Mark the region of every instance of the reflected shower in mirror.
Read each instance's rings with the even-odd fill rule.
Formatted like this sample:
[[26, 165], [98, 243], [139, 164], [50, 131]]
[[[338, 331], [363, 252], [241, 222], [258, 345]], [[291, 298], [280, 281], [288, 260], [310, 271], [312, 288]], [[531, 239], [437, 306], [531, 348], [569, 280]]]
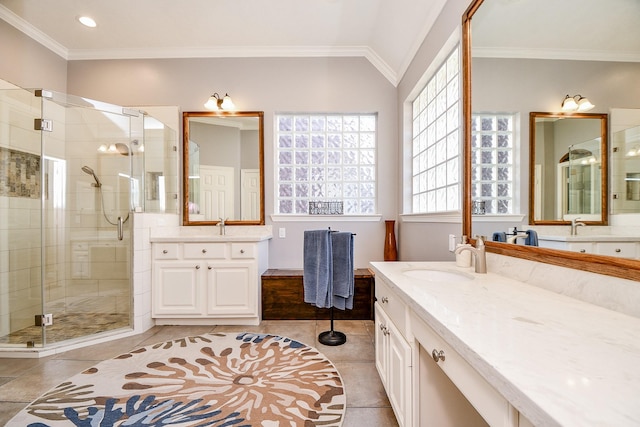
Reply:
[[184, 112], [183, 116], [184, 136], [183, 144], [184, 198], [183, 221], [184, 225], [213, 225], [222, 220], [231, 225], [264, 225], [263, 118], [263, 112]]
[[607, 225], [607, 114], [572, 114], [531, 112], [530, 117], [530, 187], [529, 216], [531, 224], [568, 224], [577, 218], [590, 225]]

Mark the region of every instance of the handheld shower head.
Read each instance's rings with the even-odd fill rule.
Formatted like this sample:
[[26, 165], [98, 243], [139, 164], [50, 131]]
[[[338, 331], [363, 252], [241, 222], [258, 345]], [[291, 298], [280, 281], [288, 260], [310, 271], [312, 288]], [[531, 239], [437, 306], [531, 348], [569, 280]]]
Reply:
[[100, 181], [95, 173], [93, 169], [86, 165], [81, 168], [83, 172], [87, 174], [92, 175], [96, 182], [94, 185], [99, 188], [102, 185]]

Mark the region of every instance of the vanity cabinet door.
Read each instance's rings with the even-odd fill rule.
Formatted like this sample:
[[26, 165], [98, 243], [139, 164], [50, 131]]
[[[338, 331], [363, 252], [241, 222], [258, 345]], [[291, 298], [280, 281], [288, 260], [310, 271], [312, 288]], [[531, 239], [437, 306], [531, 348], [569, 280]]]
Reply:
[[206, 314], [221, 317], [227, 317], [253, 315], [257, 315], [258, 286], [257, 281], [258, 274], [255, 262], [251, 261], [229, 261], [227, 262], [213, 262], [208, 264], [206, 287], [207, 301]]
[[375, 345], [376, 367], [386, 391], [400, 427], [411, 427], [412, 408], [411, 403], [411, 348], [402, 335], [377, 301], [374, 306], [375, 314]]
[[411, 348], [391, 321], [388, 326], [388, 381], [387, 392], [391, 404], [396, 410], [396, 415], [400, 426], [410, 426], [411, 408]]
[[154, 262], [153, 279], [154, 286], [152, 310], [152, 315], [166, 316], [198, 316], [203, 314], [202, 275], [200, 262], [167, 261], [169, 262]]

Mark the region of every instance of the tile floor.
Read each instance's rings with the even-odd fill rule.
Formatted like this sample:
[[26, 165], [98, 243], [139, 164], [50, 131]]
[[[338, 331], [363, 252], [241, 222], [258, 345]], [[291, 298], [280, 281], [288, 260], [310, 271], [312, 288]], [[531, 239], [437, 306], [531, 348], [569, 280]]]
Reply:
[[374, 355], [374, 323], [370, 321], [335, 321], [335, 329], [347, 334], [347, 343], [337, 347], [325, 346], [317, 342], [318, 334], [329, 329], [329, 321], [264, 321], [260, 326], [157, 326], [142, 334], [67, 352], [40, 359], [18, 359], [0, 358], [0, 425], [4, 425], [18, 412], [41, 394], [73, 375], [101, 361], [146, 345], [186, 336], [215, 331], [222, 332], [228, 331], [233, 332], [242, 331], [268, 333], [286, 336], [317, 348], [333, 362], [343, 377], [347, 398], [347, 408], [343, 427], [393, 427], [398, 425], [375, 368]]

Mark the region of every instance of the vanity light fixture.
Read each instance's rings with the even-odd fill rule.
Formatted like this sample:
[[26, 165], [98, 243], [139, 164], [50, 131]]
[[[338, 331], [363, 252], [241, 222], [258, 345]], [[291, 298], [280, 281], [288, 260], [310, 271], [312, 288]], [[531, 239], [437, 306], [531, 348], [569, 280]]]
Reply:
[[207, 109], [215, 111], [216, 110], [234, 110], [235, 106], [230, 96], [226, 93], [224, 97], [221, 98], [218, 93], [214, 93], [208, 100], [204, 105]]
[[588, 99], [579, 95], [575, 95], [572, 97], [567, 94], [561, 104], [561, 110], [565, 112], [574, 112], [576, 111], [581, 112], [585, 112], [592, 109], [596, 106], [591, 103]]

